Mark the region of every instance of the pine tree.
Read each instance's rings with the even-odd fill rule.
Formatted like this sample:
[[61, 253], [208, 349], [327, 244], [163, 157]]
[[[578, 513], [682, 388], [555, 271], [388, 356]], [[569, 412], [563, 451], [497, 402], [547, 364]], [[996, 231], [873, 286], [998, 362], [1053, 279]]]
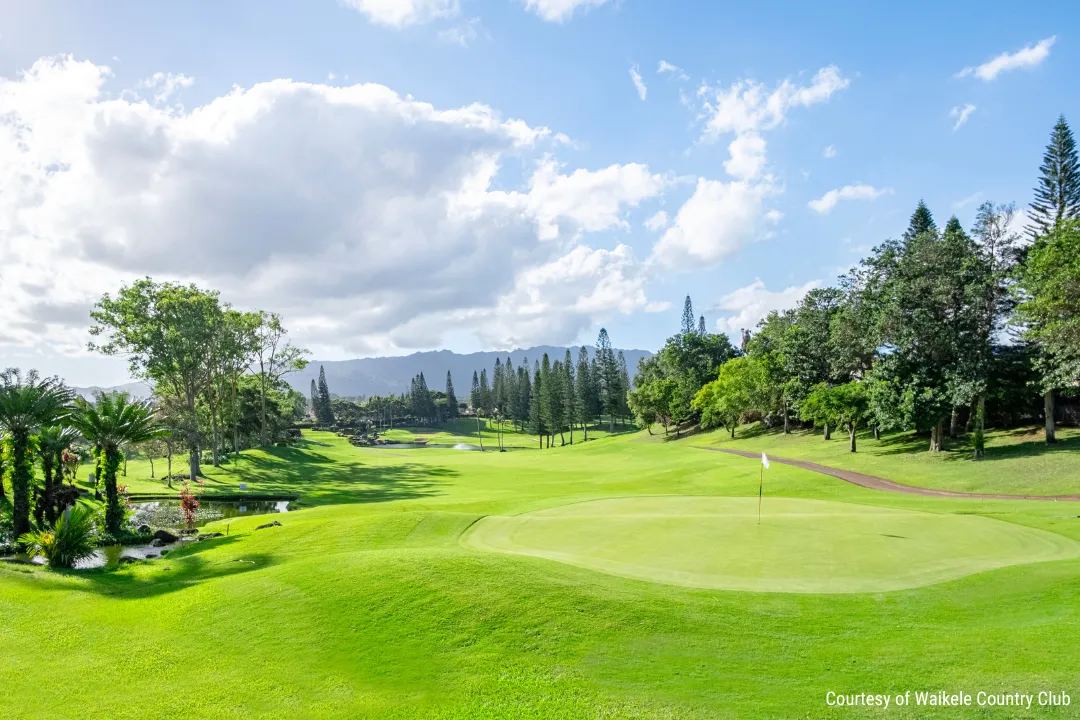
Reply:
[[516, 410], [517, 400], [517, 377], [510, 356], [504, 364], [503, 375], [503, 380], [504, 406], [503, 415], [513, 423], [517, 416]]
[[907, 242], [913, 240], [920, 235], [927, 232], [937, 233], [937, 228], [930, 211], [924, 201], [921, 198], [909, 222], [909, 227], [904, 234], [904, 238]]
[[582, 346], [579, 350], [576, 380], [576, 404], [577, 421], [581, 423], [585, 443], [588, 439], [587, 432], [592, 408], [594, 404], [592, 397], [592, 386], [590, 365], [587, 347]]
[[536, 362], [532, 380], [529, 410], [529, 430], [531, 434], [537, 434], [541, 450], [543, 447], [543, 439], [546, 434], [546, 430], [543, 420], [543, 411], [541, 399], [543, 392], [543, 379], [542, 370], [539, 362]]
[[578, 409], [578, 402], [576, 392], [575, 374], [571, 351], [567, 349], [562, 363], [563, 415], [563, 424], [569, 429], [571, 446], [574, 440], [574, 425], [579, 414]]
[[1035, 197], [1030, 210], [1031, 221], [1027, 230], [1033, 238], [1044, 235], [1062, 222], [1080, 219], [1080, 172], [1075, 141], [1063, 114], [1054, 126], [1040, 169], [1039, 185], [1034, 189]]
[[694, 313], [690, 296], [687, 295], [684, 302], [684, 306], [681, 324], [681, 333], [685, 335], [694, 333], [695, 327]]
[[318, 419], [321, 425], [334, 425], [334, 417], [331, 405], [331, 400], [323, 366], [320, 366], [318, 382]]
[[470, 401], [475, 415], [481, 415], [482, 397], [480, 389], [479, 381], [477, 372], [474, 369], [470, 397]]
[[496, 358], [492, 380], [492, 393], [491, 410], [499, 414], [505, 413], [504, 402], [504, 369], [500, 359]]
[[626, 418], [630, 416], [628, 401], [628, 394], [631, 389], [631, 385], [627, 365], [624, 354], [621, 350], [618, 354], [618, 374], [620, 395], [619, 396], [619, 413], [621, 417]]
[[482, 369], [480, 375], [480, 398], [481, 406], [485, 414], [490, 415], [492, 408], [492, 396], [487, 374], [486, 369]]
[[[599, 334], [597, 342], [597, 358], [599, 369], [599, 379], [600, 395], [603, 413], [609, 415], [609, 431], [614, 432], [615, 419], [621, 408], [620, 389], [620, 384], [617, 361], [614, 355], [606, 329], [602, 328]], [[691, 310], [689, 317], [689, 329], [693, 332], [693, 319], [688, 296], [687, 301], [687, 308]]]
[[456, 396], [450, 371], [448, 371], [446, 378], [446, 387], [445, 391], [447, 403], [447, 409], [448, 417], [454, 418], [459, 416], [458, 402]]
[[705, 319], [703, 315], [699, 316], [698, 329], [698, 334], [703, 336], [708, 334]]
[[558, 432], [560, 439], [560, 446], [565, 446], [565, 419], [566, 415], [564, 382], [565, 374], [561, 361], [555, 361], [551, 367], [550, 374], [547, 380], [549, 408], [549, 420], [551, 427], [552, 440], [554, 440], [554, 434]]
[[319, 405], [317, 384], [314, 378], [311, 380], [310, 395], [310, 403], [312, 416], [318, 419], [318, 409]]

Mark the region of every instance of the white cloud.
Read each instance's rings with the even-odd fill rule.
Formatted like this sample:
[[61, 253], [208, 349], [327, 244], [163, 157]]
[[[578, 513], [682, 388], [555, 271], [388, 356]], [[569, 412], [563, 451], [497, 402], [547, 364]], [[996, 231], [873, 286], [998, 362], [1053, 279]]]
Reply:
[[683, 70], [679, 67], [664, 60], [660, 60], [657, 71], [658, 74], [671, 73], [673, 77], [681, 81], [689, 80], [689, 78]]
[[638, 66], [634, 65], [629, 69], [629, 73], [638, 95], [641, 101], [645, 101], [647, 96], [647, 88], [638, 70]]
[[664, 312], [668, 310], [672, 307], [672, 303], [668, 301], [655, 301], [647, 303], [644, 309], [645, 313], [655, 313]]
[[176, 93], [185, 88], [191, 87], [194, 83], [194, 79], [184, 74], [177, 74], [158, 72], [139, 83], [139, 88], [150, 90], [155, 103], [164, 103]]
[[647, 230], [656, 231], [667, 227], [669, 221], [668, 212], [661, 210], [650, 217], [644, 222], [644, 226]]
[[579, 7], [583, 11], [605, 4], [609, 0], [523, 0], [526, 9], [533, 12], [545, 21], [561, 23], [570, 20]]
[[766, 162], [766, 141], [757, 133], [750, 132], [737, 135], [729, 146], [730, 157], [724, 164], [726, 172], [734, 177], [745, 180], [753, 179], [761, 174]]
[[439, 39], [449, 43], [467, 47], [475, 41], [480, 35], [483, 28], [479, 18], [473, 18], [468, 21], [457, 26], [444, 29], [438, 32]]
[[714, 264], [740, 249], [760, 235], [767, 220], [763, 206], [765, 198], [774, 190], [768, 184], [742, 181], [724, 182], [700, 178], [694, 193], [679, 210], [672, 225], [654, 246], [651, 260], [669, 268], [692, 269]]
[[949, 113], [949, 118], [954, 119], [953, 131], [955, 132], [966, 123], [972, 113], [976, 110], [976, 106], [969, 103], [962, 107], [958, 106], [952, 108]]
[[960, 78], [974, 76], [986, 82], [994, 81], [1000, 74], [1011, 70], [1036, 67], [1040, 64], [1049, 56], [1050, 50], [1056, 40], [1056, 36], [1051, 36], [1040, 41], [1034, 45], [1030, 45], [1012, 53], [1006, 51], [981, 65], [965, 68], [957, 73], [956, 77]]
[[837, 153], [836, 149], [834, 145], [827, 145], [823, 150], [822, 156], [826, 159], [831, 159], [836, 157]]
[[977, 202], [982, 198], [983, 194], [980, 190], [966, 197], [952, 203], [952, 207], [957, 210], [962, 209]]
[[436, 19], [456, 16], [459, 11], [459, 0], [340, 0], [344, 5], [354, 8], [368, 17], [371, 22], [397, 28], [423, 23]]
[[[16, 80], [0, 78], [0, 103], [7, 116], [0, 126], [0, 303], [0, 354], [84, 354], [89, 306], [102, 294], [144, 275], [217, 287], [231, 303], [282, 312], [297, 341], [325, 358], [439, 346], [444, 332], [459, 331], [503, 347], [512, 335], [555, 343], [572, 342], [579, 331], [611, 312], [632, 312], [646, 307], [644, 270], [627, 247], [596, 251], [581, 243], [584, 233], [626, 227], [628, 209], [663, 192], [668, 180], [637, 164], [564, 171], [554, 158], [534, 155], [555, 146], [557, 135], [477, 104], [443, 110], [373, 84], [338, 87], [279, 79], [232, 91], [192, 110], [154, 106], [106, 90], [108, 68], [67, 58], [42, 59]], [[533, 306], [559, 310], [550, 324], [528, 321], [519, 331], [499, 314], [523, 296]], [[536, 168], [523, 185], [500, 175], [502, 165], [523, 162]]]
[[815, 280], [800, 286], [793, 286], [777, 292], [769, 291], [760, 279], [750, 285], [736, 290], [724, 296], [716, 305], [717, 310], [734, 314], [718, 319], [717, 328], [725, 332], [734, 332], [744, 329], [752, 329], [773, 310], [782, 310], [794, 307], [808, 292], [821, 286], [821, 281]]
[[889, 195], [893, 193], [892, 188], [885, 188], [879, 189], [872, 186], [859, 184], [861, 185], [850, 185], [828, 191], [819, 199], [809, 201], [808, 205], [812, 210], [820, 214], [828, 214], [842, 200], [873, 200], [884, 195]]

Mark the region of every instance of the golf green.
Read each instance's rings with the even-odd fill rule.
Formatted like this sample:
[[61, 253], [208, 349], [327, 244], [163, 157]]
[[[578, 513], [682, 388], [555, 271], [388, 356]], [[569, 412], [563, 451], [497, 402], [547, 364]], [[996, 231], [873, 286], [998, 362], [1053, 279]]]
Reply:
[[1011, 565], [1080, 557], [1080, 543], [1053, 533], [978, 516], [930, 513], [810, 499], [765, 498], [759, 525], [757, 498], [678, 496], [646, 496], [597, 500], [565, 505], [514, 516], [488, 516], [477, 522], [461, 538], [462, 545], [474, 549], [544, 558], [630, 578], [700, 588], [772, 592], [831, 593], [879, 592], [919, 587]]

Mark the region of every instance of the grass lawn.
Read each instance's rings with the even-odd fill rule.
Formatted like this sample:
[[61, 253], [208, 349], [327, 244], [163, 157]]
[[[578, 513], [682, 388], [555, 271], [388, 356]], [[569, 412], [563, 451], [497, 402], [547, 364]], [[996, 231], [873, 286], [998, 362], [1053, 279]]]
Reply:
[[[397, 428], [379, 433], [380, 437], [397, 442], [411, 442], [422, 441], [438, 444], [456, 444], [461, 443], [475, 445], [480, 443], [477, 433], [477, 422], [475, 418], [461, 418], [445, 423], [440, 429], [411, 427]], [[503, 445], [509, 447], [539, 448], [538, 437], [518, 430], [507, 421], [502, 427]], [[498, 424], [486, 418], [481, 418], [479, 428], [485, 449], [497, 449], [499, 431]], [[610, 436], [607, 423], [600, 426], [589, 426], [588, 431], [589, 440], [604, 438]], [[625, 426], [616, 426], [616, 434], [636, 432], [636, 428]], [[572, 438], [575, 443], [582, 442], [583, 436], [580, 430], [575, 430]], [[568, 431], [563, 438], [568, 444], [571, 440], [571, 435]], [[561, 442], [557, 435], [556, 444]]]
[[913, 433], [884, 434], [877, 442], [868, 431], [860, 433], [857, 439], [857, 453], [850, 453], [847, 433], [838, 431], [826, 442], [821, 431], [797, 431], [785, 436], [780, 430], [765, 431], [757, 424], [738, 428], [734, 441], [724, 429], [691, 436], [677, 442], [689, 445], [707, 445], [765, 452], [878, 476], [904, 484], [955, 491], [1013, 494], [1057, 495], [1080, 494], [1080, 428], [1059, 428], [1057, 445], [1044, 445], [1042, 427], [991, 431], [987, 433], [985, 459], [975, 462], [965, 440], [950, 442], [942, 453], [927, 453], [928, 439]]
[[[664, 444], [642, 433], [541, 452], [478, 453], [433, 449], [398, 451], [354, 448], [329, 433], [309, 433], [297, 447], [246, 452], [237, 466], [210, 471], [209, 488], [222, 491], [243, 480], [263, 490], [296, 492], [305, 510], [279, 517], [283, 526], [255, 532], [261, 518], [231, 519], [231, 536], [174, 551], [168, 558], [110, 570], [65, 573], [0, 564], [0, 706], [10, 718], [204, 718], [411, 717], [454, 718], [922, 718], [927, 708], [838, 709], [825, 706], [827, 691], [902, 693], [907, 690], [1067, 691], [1074, 705], [1065, 709], [963, 708], [939, 713], [944, 717], [1074, 717], [1080, 698], [1080, 558], [1065, 559], [1080, 536], [1080, 505], [1048, 502], [953, 500], [876, 492], [794, 468], [775, 465], [766, 474], [765, 505], [774, 519], [804, 523], [800, 531], [833, 534], [815, 545], [818, 554], [844, 552], [850, 563], [884, 561], [834, 544], [859, 541], [883, 515], [885, 532], [914, 540], [913, 559], [891, 556], [919, 572], [927, 570], [928, 534], [942, 533], [942, 561], [1006, 558], [1006, 566], [907, 589], [845, 593], [729, 591], [647, 581], [579, 562], [613, 537], [635, 538], [617, 525], [640, 522], [643, 507], [660, 516], [734, 515], [731, 527], [719, 533], [707, 519], [695, 518], [683, 541], [655, 531], [680, 567], [662, 567], [665, 550], [636, 546], [654, 569], [778, 574], [775, 563], [804, 564], [776, 555], [776, 541], [753, 536], [745, 505], [757, 503], [758, 463], [694, 448], [703, 438]], [[570, 551], [578, 556], [559, 561], [472, 544], [489, 517], [517, 518], [525, 514], [577, 519], [577, 529], [506, 536], [532, 549]], [[132, 462], [128, 484], [161, 487]], [[690, 496], [696, 513], [670, 500], [652, 504], [645, 496]], [[811, 507], [828, 510], [816, 524], [796, 518]], [[1008, 564], [1008, 557], [1027, 552], [1048, 561]], [[1058, 556], [1031, 549], [1044, 540], [1064, 551]], [[872, 578], [875, 569], [855, 567], [847, 572]], [[813, 547], [788, 546], [812, 559]], [[585, 521], [590, 514], [606, 518], [598, 527]], [[719, 566], [725, 553], [744, 555]]]

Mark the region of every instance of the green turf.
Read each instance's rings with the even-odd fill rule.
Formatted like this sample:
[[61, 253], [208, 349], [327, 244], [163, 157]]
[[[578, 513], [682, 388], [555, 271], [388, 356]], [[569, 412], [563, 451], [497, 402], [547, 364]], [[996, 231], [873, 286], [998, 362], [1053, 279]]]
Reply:
[[976, 516], [918, 512], [838, 502], [770, 497], [759, 518], [757, 499], [683, 496], [644, 496], [577, 503], [515, 516], [488, 516], [475, 523], [461, 540], [469, 548], [544, 558], [627, 577], [691, 587], [753, 591], [817, 593], [880, 592], [922, 586], [1014, 564], [1076, 558], [1080, 555], [1080, 544], [1056, 534]]
[[[420, 441], [438, 444], [455, 444], [460, 443], [476, 445], [482, 443], [486, 449], [498, 449], [500, 432], [498, 423], [486, 418], [480, 420], [479, 429], [475, 418], [460, 418], [449, 421], [439, 428], [405, 427], [381, 431], [379, 437], [396, 442], [413, 442]], [[517, 430], [510, 422], [503, 422], [501, 431], [503, 447], [539, 448], [539, 437]], [[588, 436], [590, 441], [611, 436], [606, 421], [597, 425], [589, 425]], [[572, 433], [567, 431], [555, 439], [556, 445], [568, 444], [572, 441], [578, 443], [584, 441], [584, 435], [578, 428]], [[634, 432], [636, 428], [618, 424], [614, 434]]]
[[[471, 550], [460, 543], [463, 532], [486, 515], [514, 516], [593, 500], [660, 495], [757, 499], [759, 465], [749, 460], [657, 441], [643, 433], [541, 452], [474, 453], [445, 450], [387, 451], [357, 449], [328, 433], [310, 433], [295, 447], [245, 452], [239, 463], [212, 470], [207, 492], [235, 490], [239, 482], [296, 493], [306, 510], [281, 517], [282, 527], [255, 531], [262, 518], [230, 519], [230, 536], [171, 553], [167, 558], [114, 570], [66, 573], [0, 565], [0, 717], [21, 719], [186, 717], [209, 718], [923, 718], [926, 709], [829, 710], [824, 693], [962, 689], [1062, 689], [1072, 693], [1073, 707], [1022, 712], [960, 708], [941, 717], [1064, 718], [1076, 715], [1080, 661], [1080, 558], [1020, 564], [902, 591], [836, 594], [737, 592], [646, 582], [536, 557]], [[934, 499], [871, 491], [820, 475], [774, 464], [766, 475], [766, 502], [786, 497], [999, 521], [1080, 540], [1080, 506], [1066, 503]], [[127, 481], [134, 486], [158, 489], [145, 464], [132, 462]]]
[[756, 424], [739, 428], [733, 441], [725, 430], [693, 435], [676, 442], [688, 445], [711, 445], [771, 453], [778, 456], [804, 460], [879, 476], [898, 482], [923, 487], [968, 492], [1047, 495], [1080, 494], [1080, 428], [1059, 428], [1057, 445], [1046, 446], [1041, 427], [988, 431], [986, 457], [975, 462], [967, 442], [961, 439], [948, 442], [943, 453], [928, 453], [928, 438], [912, 433], [892, 433], [876, 441], [868, 431], [859, 434], [856, 453], [850, 453], [847, 434], [836, 432], [830, 441], [824, 441], [822, 432], [800, 431], [785, 435], [780, 430], [764, 431]]

